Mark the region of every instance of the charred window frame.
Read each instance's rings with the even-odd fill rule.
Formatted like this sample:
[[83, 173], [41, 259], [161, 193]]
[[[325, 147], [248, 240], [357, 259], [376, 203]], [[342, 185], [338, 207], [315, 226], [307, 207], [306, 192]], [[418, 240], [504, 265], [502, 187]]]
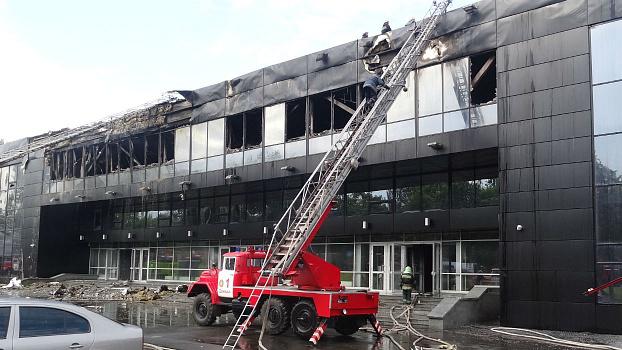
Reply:
[[111, 173], [115, 172], [119, 170], [119, 148], [117, 143], [110, 143], [107, 145], [108, 151], [107, 150], [108, 164], [108, 172]]
[[119, 149], [119, 170], [123, 171], [131, 169], [132, 158], [131, 153], [131, 144], [129, 139], [124, 139], [119, 141], [118, 145]]
[[261, 147], [263, 140], [263, 108], [250, 111], [244, 113], [244, 149], [251, 149]]
[[106, 152], [106, 148], [105, 144], [97, 144], [93, 146], [94, 152], [94, 169], [95, 175], [102, 175], [106, 174], [106, 161], [107, 157]]
[[311, 136], [319, 136], [334, 132], [340, 131], [347, 123], [356, 110], [358, 98], [357, 93], [357, 85], [352, 85], [346, 87], [314, 95], [309, 97], [309, 116], [310, 132]]
[[168, 164], [173, 162], [175, 158], [175, 152], [174, 154], [175, 144], [175, 132], [173, 129], [172, 131], [168, 131], [161, 134], [160, 143], [160, 158], [161, 164]]
[[470, 60], [471, 96], [471, 105], [475, 106], [496, 101], [497, 92], [496, 55], [494, 51], [491, 51], [480, 54], [471, 56]]
[[307, 98], [302, 98], [291, 101], [285, 102], [285, 126], [286, 130], [285, 137], [285, 142], [304, 139], [306, 135]]
[[228, 153], [237, 152], [243, 150], [244, 140], [244, 114], [236, 114], [238, 115], [228, 116], [225, 121], [226, 141], [226, 148]]
[[159, 133], [147, 135], [145, 139], [145, 166], [155, 165], [159, 165]]
[[133, 168], [141, 168], [145, 166], [145, 161], [146, 157], [145, 150], [145, 137], [141, 135], [130, 138], [131, 143], [132, 163]]
[[94, 145], [84, 146], [84, 176], [94, 176], [95, 174], [95, 154]]

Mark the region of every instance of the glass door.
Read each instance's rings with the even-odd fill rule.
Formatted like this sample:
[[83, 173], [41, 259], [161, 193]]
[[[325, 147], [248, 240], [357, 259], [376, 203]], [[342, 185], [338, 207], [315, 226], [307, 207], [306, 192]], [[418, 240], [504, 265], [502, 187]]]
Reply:
[[146, 281], [148, 276], [149, 252], [149, 248], [143, 248], [139, 249], [133, 249], [132, 258], [131, 272], [132, 280], [137, 281]]
[[391, 267], [390, 251], [391, 245], [389, 244], [372, 244], [370, 251], [370, 267], [371, 289], [376, 291], [385, 292], [391, 292], [391, 282], [392, 276], [390, 267]]

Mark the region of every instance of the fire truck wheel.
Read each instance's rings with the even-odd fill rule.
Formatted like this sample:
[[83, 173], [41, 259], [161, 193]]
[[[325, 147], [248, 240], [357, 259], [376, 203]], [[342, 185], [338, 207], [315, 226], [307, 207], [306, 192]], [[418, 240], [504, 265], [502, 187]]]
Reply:
[[212, 304], [211, 297], [210, 293], [203, 293], [196, 296], [194, 301], [193, 310], [193, 317], [196, 323], [201, 326], [208, 326], [212, 324], [216, 319], [217, 315], [216, 305]]
[[312, 336], [318, 325], [317, 313], [315, 307], [311, 301], [305, 300], [301, 300], [293, 307], [291, 315], [291, 323], [294, 333], [307, 341]]
[[338, 317], [335, 323], [335, 330], [339, 333], [343, 335], [351, 335], [357, 332], [360, 327], [360, 321], [355, 317]]
[[290, 316], [291, 308], [286, 301], [280, 298], [276, 298], [272, 297], [269, 303], [269, 310], [268, 307], [268, 302], [264, 303], [264, 306], [262, 312], [268, 312], [267, 317], [267, 322], [266, 329], [270, 335], [278, 335], [286, 331], [290, 326]]

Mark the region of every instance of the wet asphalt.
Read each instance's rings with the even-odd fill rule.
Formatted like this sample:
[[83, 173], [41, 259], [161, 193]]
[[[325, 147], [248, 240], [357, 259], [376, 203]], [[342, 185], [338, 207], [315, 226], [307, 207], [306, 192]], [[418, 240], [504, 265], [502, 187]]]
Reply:
[[[221, 349], [235, 321], [231, 314], [221, 317], [211, 327], [199, 327], [194, 324], [191, 313], [191, 304], [181, 302], [149, 302], [145, 303], [129, 302], [106, 302], [97, 304], [93, 303], [81, 303], [86, 307], [98, 312], [111, 319], [140, 326], [144, 329], [145, 342], [166, 348], [190, 350], [201, 349]], [[568, 348], [498, 335], [488, 329], [494, 325], [476, 325], [450, 331], [438, 332], [427, 330], [419, 330], [428, 336], [442, 339], [457, 346], [457, 349], [525, 350], [530, 349], [568, 349]], [[388, 338], [377, 338], [374, 334], [361, 331], [352, 336], [343, 336], [329, 328], [316, 347], [296, 336], [290, 331], [278, 336], [265, 335], [263, 344], [270, 350], [317, 349], [385, 349], [389, 350], [398, 349]], [[588, 333], [569, 333], [565, 335], [575, 340], [605, 343], [622, 347], [622, 336], [605, 336]], [[258, 340], [261, 326], [256, 322], [245, 334], [237, 345], [242, 350], [258, 349]], [[395, 339], [408, 350], [415, 338], [404, 335], [394, 335]], [[427, 348], [433, 344], [419, 343]], [[388, 329], [391, 324], [383, 326]]]

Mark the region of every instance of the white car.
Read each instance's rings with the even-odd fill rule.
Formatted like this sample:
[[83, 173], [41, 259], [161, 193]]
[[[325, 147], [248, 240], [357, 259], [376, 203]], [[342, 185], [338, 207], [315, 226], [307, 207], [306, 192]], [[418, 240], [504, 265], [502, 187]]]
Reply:
[[112, 349], [117, 350], [143, 350], [143, 332], [140, 327], [119, 323], [79, 306], [58, 302], [38, 299], [20, 298], [0, 298], [0, 350], [32, 350], [36, 349], [55, 350], [67, 349], [96, 350]]

